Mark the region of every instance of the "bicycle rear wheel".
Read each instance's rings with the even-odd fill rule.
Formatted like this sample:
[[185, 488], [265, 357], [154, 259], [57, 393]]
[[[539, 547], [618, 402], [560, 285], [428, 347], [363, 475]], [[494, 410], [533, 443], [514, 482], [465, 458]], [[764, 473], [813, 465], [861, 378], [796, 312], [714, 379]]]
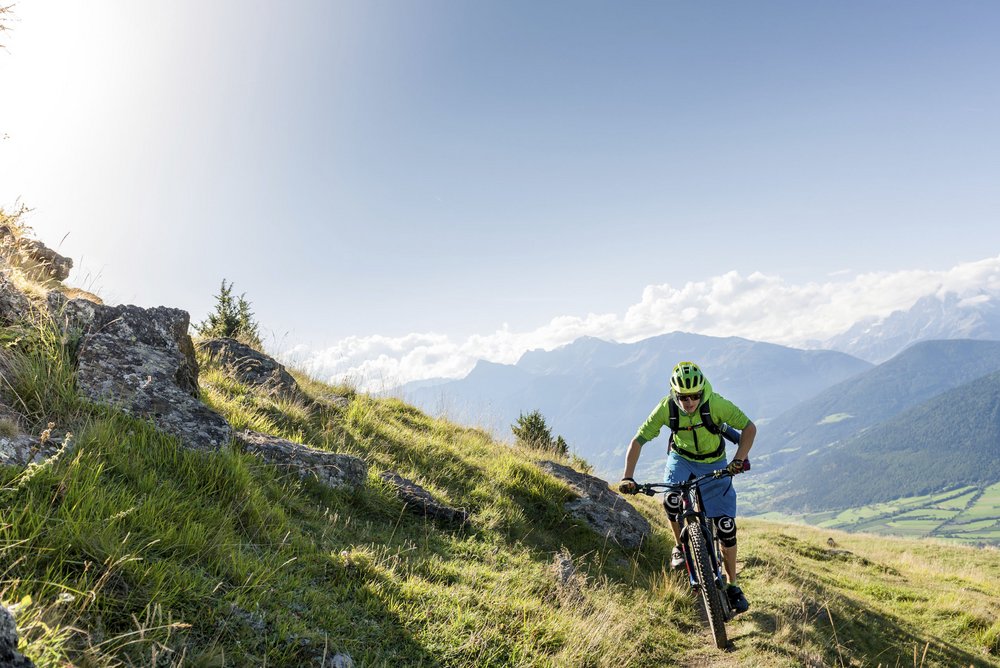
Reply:
[[725, 616], [721, 598], [723, 594], [718, 588], [708, 552], [709, 547], [703, 534], [701, 525], [693, 521], [687, 528], [689, 544], [700, 585], [701, 594], [705, 610], [714, 639], [716, 647], [723, 650], [728, 646], [728, 641], [725, 627]]

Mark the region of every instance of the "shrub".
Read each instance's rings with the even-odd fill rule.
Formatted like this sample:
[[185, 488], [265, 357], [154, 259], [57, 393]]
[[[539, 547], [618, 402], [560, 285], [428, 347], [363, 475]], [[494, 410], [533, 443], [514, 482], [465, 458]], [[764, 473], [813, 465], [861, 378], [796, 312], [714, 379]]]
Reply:
[[216, 297], [216, 307], [214, 312], [209, 314], [205, 320], [194, 326], [199, 335], [208, 338], [226, 337], [236, 339], [259, 350], [263, 348], [259, 335], [259, 325], [254, 318], [250, 305], [243, 294], [234, 298], [232, 292], [233, 284], [223, 279], [220, 292]]
[[543, 415], [537, 409], [526, 415], [521, 413], [515, 424], [510, 425], [518, 445], [538, 450], [553, 451], [557, 454], [562, 455], [568, 454], [568, 445], [561, 435], [554, 439]]

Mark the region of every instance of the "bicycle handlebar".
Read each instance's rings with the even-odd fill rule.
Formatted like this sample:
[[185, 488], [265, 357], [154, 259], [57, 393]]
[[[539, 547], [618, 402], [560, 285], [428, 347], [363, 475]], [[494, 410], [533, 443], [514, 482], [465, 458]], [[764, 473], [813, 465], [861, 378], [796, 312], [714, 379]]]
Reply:
[[[641, 493], [651, 497], [659, 491], [678, 490], [695, 485], [709, 479], [718, 479], [724, 477], [734, 477], [727, 469], [722, 468], [683, 482], [677, 483], [648, 483], [638, 484], [638, 488], [636, 493]], [[750, 471], [750, 464], [748, 460], [744, 464], [744, 471]]]

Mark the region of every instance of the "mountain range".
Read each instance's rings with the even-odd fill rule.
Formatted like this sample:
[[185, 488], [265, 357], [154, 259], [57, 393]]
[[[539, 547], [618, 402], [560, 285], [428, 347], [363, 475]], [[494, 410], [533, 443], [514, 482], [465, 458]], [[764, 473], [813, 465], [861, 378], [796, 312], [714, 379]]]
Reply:
[[762, 483], [768, 487], [767, 500], [755, 502], [756, 510], [815, 511], [872, 504], [972, 485], [981, 487], [1000, 481], [1000, 461], [996, 457], [1000, 436], [1000, 342], [962, 340], [921, 342], [883, 364], [836, 385], [792, 409], [762, 429], [753, 451]]
[[1000, 370], [1000, 341], [986, 341], [956, 340], [952, 341], [926, 341], [914, 345], [888, 361], [830, 387], [809, 399], [795, 403], [762, 429], [753, 449], [756, 459], [773, 469], [855, 434], [863, 432], [936, 395], [963, 385], [991, 372]]
[[867, 318], [856, 323], [846, 331], [823, 342], [818, 346], [827, 349], [838, 350], [875, 363], [886, 361], [914, 343], [925, 340], [967, 339], [986, 340], [1000, 340], [1000, 295], [983, 290], [960, 295], [953, 292], [940, 295], [927, 295], [921, 298], [909, 309], [896, 311], [882, 318]]
[[792, 509], [803, 512], [867, 505], [972, 486], [982, 489], [1000, 480], [1000, 461], [997, 457], [997, 445], [1000, 441], [1000, 372], [990, 374], [933, 398], [871, 428], [789, 464], [781, 469], [783, 480], [772, 487], [771, 503], [760, 509]]
[[[980, 486], [1000, 480], [996, 467], [985, 463], [1000, 444], [1000, 352], [1000, 309], [989, 295], [924, 297], [909, 310], [896, 312], [880, 320], [860, 322], [841, 335], [821, 344], [838, 350], [803, 350], [735, 337], [720, 338], [677, 332], [627, 344], [584, 338], [552, 351], [530, 350], [514, 366], [480, 362], [466, 378], [404, 388], [404, 398], [427, 411], [486, 428], [509, 439], [509, 427], [520, 414], [539, 409], [555, 434], [563, 435], [573, 451], [591, 463], [599, 475], [614, 481], [620, 475], [625, 447], [645, 417], [667, 391], [667, 374], [677, 361], [689, 359], [699, 362], [717, 391], [740, 406], [760, 427], [752, 456], [756, 467], [755, 488], [753, 511], [845, 508], [966, 485]], [[637, 475], [657, 480], [666, 454], [664, 435], [645, 446]]]
[[[502, 436], [510, 436], [509, 427], [520, 415], [537, 409], [543, 413], [554, 432], [564, 437], [575, 452], [589, 461], [602, 474], [611, 477], [620, 471], [624, 449], [636, 430], [666, 393], [668, 372], [679, 359], [698, 360], [719, 392], [735, 401], [749, 416], [776, 416], [786, 407], [788, 397], [809, 397], [838, 382], [870, 368], [872, 364], [836, 351], [806, 351], [734, 337], [721, 338], [674, 332], [627, 345], [586, 337], [556, 350], [527, 352], [515, 366], [480, 362], [466, 378], [429, 387], [412, 387], [403, 394], [406, 400], [423, 409], [464, 423], [481, 425]], [[657, 475], [665, 453], [665, 438], [646, 448], [651, 453], [642, 460], [644, 476]], [[773, 384], [760, 383], [760, 378], [774, 378]]]

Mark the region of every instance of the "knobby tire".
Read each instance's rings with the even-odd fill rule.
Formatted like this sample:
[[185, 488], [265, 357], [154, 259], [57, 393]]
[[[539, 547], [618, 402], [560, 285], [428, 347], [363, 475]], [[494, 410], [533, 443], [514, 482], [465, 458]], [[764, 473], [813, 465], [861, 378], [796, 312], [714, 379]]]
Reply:
[[687, 528], [689, 544], [691, 549], [705, 609], [716, 647], [724, 650], [728, 645], [728, 641], [725, 626], [725, 619], [721, 597], [722, 593], [717, 586], [715, 574], [712, 569], [706, 541], [700, 525], [693, 521]]

